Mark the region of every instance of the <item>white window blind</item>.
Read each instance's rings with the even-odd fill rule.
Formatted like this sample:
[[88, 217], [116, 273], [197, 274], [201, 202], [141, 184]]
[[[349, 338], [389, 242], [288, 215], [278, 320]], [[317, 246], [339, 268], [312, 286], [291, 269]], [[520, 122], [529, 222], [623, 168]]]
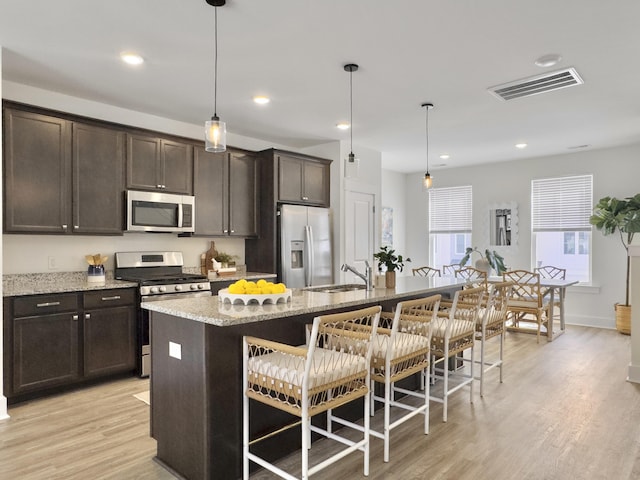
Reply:
[[471, 233], [472, 229], [472, 186], [460, 186], [462, 187], [434, 188], [429, 190], [429, 229], [431, 234]]
[[589, 220], [592, 213], [593, 204], [592, 199], [593, 175], [583, 175], [566, 177], [532, 180], [532, 232], [570, 231], [591, 231]]

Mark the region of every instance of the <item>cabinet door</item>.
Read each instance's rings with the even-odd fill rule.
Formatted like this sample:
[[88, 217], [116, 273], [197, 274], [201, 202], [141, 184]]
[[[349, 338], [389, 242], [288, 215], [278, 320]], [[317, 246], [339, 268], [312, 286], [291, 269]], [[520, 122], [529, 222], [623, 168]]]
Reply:
[[72, 164], [73, 172], [72, 207], [73, 233], [108, 234], [122, 234], [124, 218], [123, 197], [124, 184], [125, 134], [119, 131], [76, 123], [73, 123], [73, 159]]
[[70, 232], [71, 166], [70, 146], [71, 140], [71, 125], [69, 121], [53, 117], [6, 108], [4, 112], [4, 163], [5, 167], [4, 226], [6, 232], [17, 233], [21, 232], [58, 233]]
[[85, 311], [84, 318], [84, 363], [84, 377], [94, 377], [133, 370], [136, 366], [135, 355], [135, 331], [136, 309], [132, 306], [122, 306], [118, 307], [89, 310]]
[[161, 140], [162, 190], [168, 192], [191, 195], [193, 191], [193, 149], [191, 145], [165, 140]]
[[303, 202], [302, 195], [303, 160], [284, 156], [278, 156], [278, 200], [285, 202], [294, 202], [299, 203]]
[[216, 153], [206, 152], [203, 147], [195, 147], [194, 152], [194, 194], [196, 198], [195, 209], [195, 223], [196, 235], [221, 236], [227, 234], [228, 216], [227, 196], [228, 182], [226, 175], [228, 153]]
[[157, 190], [162, 190], [162, 180], [160, 170], [160, 140], [154, 137], [142, 136], [127, 134], [127, 166], [126, 185], [128, 189]]
[[329, 191], [330, 169], [329, 164], [311, 161], [305, 161], [303, 171], [303, 193], [302, 197], [304, 202], [326, 206], [330, 204]]
[[45, 315], [17, 318], [13, 319], [13, 390], [14, 394], [67, 384], [77, 380], [79, 376], [78, 347], [79, 338], [78, 313], [59, 313], [61, 314]]
[[256, 157], [247, 154], [231, 153], [229, 160], [229, 234], [236, 236], [258, 236], [257, 202], [259, 181], [258, 176], [258, 166]]

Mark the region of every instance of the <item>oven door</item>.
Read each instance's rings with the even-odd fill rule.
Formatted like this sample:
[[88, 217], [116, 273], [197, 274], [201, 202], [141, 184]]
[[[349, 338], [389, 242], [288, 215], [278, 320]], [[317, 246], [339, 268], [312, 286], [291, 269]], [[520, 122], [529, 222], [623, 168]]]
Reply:
[[[150, 376], [151, 368], [150, 325], [150, 312], [145, 309], [141, 309], [138, 335], [139, 341], [139, 366], [138, 373], [140, 377], [146, 377]], [[140, 298], [142, 303], [149, 302], [172, 299], [190, 298], [211, 296], [213, 292], [209, 291], [203, 291], [176, 293], [162, 295], [148, 296]]]

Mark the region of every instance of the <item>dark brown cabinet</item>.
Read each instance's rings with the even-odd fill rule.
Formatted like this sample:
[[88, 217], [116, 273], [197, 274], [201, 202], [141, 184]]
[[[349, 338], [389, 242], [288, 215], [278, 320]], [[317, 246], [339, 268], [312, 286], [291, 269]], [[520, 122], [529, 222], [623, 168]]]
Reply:
[[193, 149], [192, 145], [168, 139], [151, 136], [131, 134], [127, 134], [127, 167], [126, 184], [128, 189], [150, 190], [191, 195], [193, 191]]
[[257, 206], [259, 179], [257, 156], [238, 150], [232, 150], [222, 153], [208, 153], [201, 147], [194, 147], [194, 192], [196, 199], [196, 235], [253, 237], [258, 235], [258, 210]]
[[282, 154], [276, 152], [278, 167], [278, 200], [287, 203], [299, 203], [313, 205], [328, 206], [330, 202], [329, 193], [330, 169], [330, 162], [317, 159], [300, 158]]
[[133, 290], [118, 290], [97, 291], [84, 294], [83, 303], [84, 307], [83, 320], [83, 373], [85, 377], [92, 377], [134, 370], [136, 365], [135, 352], [136, 317], [135, 294]]
[[5, 149], [4, 153], [5, 177], [5, 204], [4, 227], [6, 233], [89, 234], [122, 234], [123, 229], [124, 149], [124, 133], [116, 130], [91, 125], [30, 111], [11, 108], [4, 108]]
[[135, 288], [71, 293], [27, 296], [5, 299], [3, 320], [5, 365], [4, 376], [4, 390], [7, 397], [18, 401], [79, 383], [115, 374], [135, 371], [136, 325], [137, 312]]
[[245, 243], [245, 258], [248, 270], [253, 271], [278, 273], [279, 241], [277, 237], [277, 209], [279, 203], [287, 203], [328, 207], [330, 202], [330, 187], [329, 183], [331, 160], [275, 149], [261, 151], [260, 171], [259, 224], [260, 238], [248, 238]]
[[4, 319], [12, 322], [11, 356], [12, 362], [6, 367], [12, 369], [12, 381], [7, 394], [20, 394], [75, 382], [79, 377], [78, 347], [79, 343], [79, 313], [76, 293], [46, 296], [22, 297], [14, 300], [14, 319]]

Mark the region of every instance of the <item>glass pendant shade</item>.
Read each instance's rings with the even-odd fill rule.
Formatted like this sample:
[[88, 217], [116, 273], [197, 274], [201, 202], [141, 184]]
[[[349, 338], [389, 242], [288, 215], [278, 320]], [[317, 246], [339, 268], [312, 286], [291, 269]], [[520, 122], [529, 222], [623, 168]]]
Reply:
[[226, 149], [226, 123], [222, 121], [221, 122], [217, 116], [213, 116], [211, 120], [205, 122], [205, 149], [209, 152], [224, 152]]
[[431, 188], [433, 180], [432, 179], [431, 175], [427, 172], [424, 177], [423, 182], [423, 186], [426, 190], [427, 189]]

